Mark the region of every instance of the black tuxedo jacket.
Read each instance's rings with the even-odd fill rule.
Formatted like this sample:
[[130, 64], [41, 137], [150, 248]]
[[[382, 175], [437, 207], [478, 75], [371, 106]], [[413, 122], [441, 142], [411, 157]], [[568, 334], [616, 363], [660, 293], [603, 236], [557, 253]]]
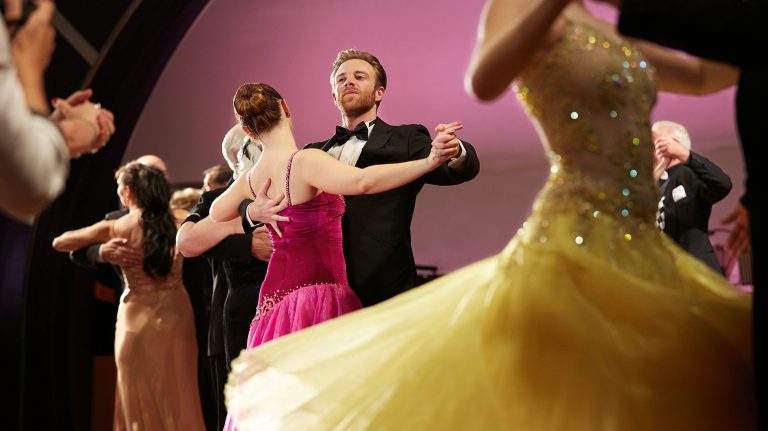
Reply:
[[687, 162], [671, 167], [667, 172], [669, 176], [664, 189], [664, 232], [672, 238], [684, 249], [707, 264], [717, 272], [723, 273], [708, 236], [708, 223], [713, 205], [727, 196], [733, 186], [727, 174], [716, 165], [701, 155], [691, 152]]
[[[266, 274], [267, 263], [254, 258], [251, 253], [251, 242], [252, 234], [232, 234], [203, 254], [210, 263], [213, 277], [208, 335], [208, 355], [212, 356], [222, 354], [226, 355], [227, 369], [229, 364], [247, 345], [247, 334], [257, 306], [260, 287]], [[203, 193], [197, 205], [189, 211], [203, 218], [208, 217], [212, 202], [227, 189], [221, 188]]]
[[[467, 155], [457, 166], [449, 167], [447, 163], [411, 183], [389, 191], [373, 195], [345, 196], [346, 208], [342, 221], [344, 252], [350, 286], [356, 292], [364, 306], [369, 306], [390, 298], [413, 287], [415, 282], [416, 271], [411, 244], [410, 226], [417, 196], [424, 184], [453, 185], [465, 182], [475, 177], [479, 171], [479, 162], [475, 149], [468, 143], [462, 140]], [[408, 125], [392, 126], [378, 118], [370, 136], [364, 147], [355, 166], [362, 168], [373, 165], [403, 162], [427, 157], [431, 149], [432, 138], [426, 128], [420, 125]], [[309, 144], [306, 148], [319, 148], [326, 151], [336, 143], [332, 138], [326, 141]]]
[[[89, 269], [95, 269], [97, 272], [97, 280], [103, 284], [114, 289], [116, 298], [119, 298], [122, 293], [123, 287], [123, 283], [122, 272], [119, 266], [112, 265], [108, 263], [102, 263], [98, 261], [100, 242], [69, 253], [69, 257], [72, 262], [78, 266]], [[128, 208], [122, 208], [105, 214], [104, 220], [117, 220], [128, 213]]]

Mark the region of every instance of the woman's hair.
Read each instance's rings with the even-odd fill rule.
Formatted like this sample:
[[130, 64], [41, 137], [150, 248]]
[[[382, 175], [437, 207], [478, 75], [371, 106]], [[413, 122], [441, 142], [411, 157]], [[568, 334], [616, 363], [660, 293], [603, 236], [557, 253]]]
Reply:
[[[202, 191], [203, 190], [196, 188], [188, 187], [183, 189], [173, 192], [170, 202], [171, 208], [176, 208], [186, 210], [192, 209], [199, 201]], [[230, 173], [229, 178], [231, 178], [231, 170]]]
[[140, 224], [143, 232], [142, 248], [143, 252], [143, 271], [154, 278], [161, 278], [166, 276], [170, 273], [173, 261], [175, 244], [176, 225], [169, 205], [171, 194], [170, 187], [162, 171], [136, 162], [130, 162], [116, 171], [115, 178], [119, 181], [122, 175], [123, 186], [130, 188], [137, 205], [142, 211]]
[[282, 98], [278, 92], [272, 87], [267, 84], [261, 83], [248, 83], [241, 86], [237, 91], [233, 100], [233, 107], [239, 123], [255, 137], [259, 136], [263, 133], [268, 131], [278, 123], [282, 116], [281, 102]]

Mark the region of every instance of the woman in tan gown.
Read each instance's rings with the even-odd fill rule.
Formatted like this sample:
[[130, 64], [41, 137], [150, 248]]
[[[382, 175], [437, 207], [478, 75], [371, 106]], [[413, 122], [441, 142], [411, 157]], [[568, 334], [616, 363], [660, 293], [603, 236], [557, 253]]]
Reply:
[[53, 247], [60, 251], [70, 251], [114, 238], [126, 238], [129, 244], [144, 251], [142, 264], [122, 266], [125, 288], [120, 299], [116, 324], [115, 355], [117, 370], [117, 385], [114, 424], [114, 430], [205, 430], [197, 385], [197, 351], [193, 313], [188, 295], [182, 283], [182, 257], [175, 249], [176, 222], [169, 207], [170, 189], [164, 175], [160, 170], [134, 162], [122, 167], [116, 175], [120, 200], [129, 210], [128, 214], [117, 220], [103, 221], [91, 226], [62, 234], [54, 240]]

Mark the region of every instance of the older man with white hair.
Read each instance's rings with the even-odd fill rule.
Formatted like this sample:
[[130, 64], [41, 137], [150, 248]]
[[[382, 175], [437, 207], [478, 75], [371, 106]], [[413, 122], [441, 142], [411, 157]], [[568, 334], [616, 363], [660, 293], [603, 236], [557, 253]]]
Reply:
[[653, 124], [652, 133], [655, 148], [654, 155], [654, 176], [659, 187], [660, 198], [656, 220], [658, 228], [667, 234], [684, 249], [716, 271], [722, 274], [722, 269], [716, 257], [708, 235], [708, 223], [713, 205], [727, 196], [732, 187], [730, 177], [715, 164], [699, 154], [691, 151], [691, 140], [684, 126], [670, 121], [660, 121]]
[[[225, 191], [226, 187], [204, 192], [195, 208], [191, 209], [190, 214], [177, 232], [177, 248], [186, 257], [205, 256], [210, 263], [213, 277], [208, 333], [207, 366], [212, 382], [212, 396], [216, 403], [215, 424], [209, 424], [209, 429], [222, 429], [226, 415], [224, 400], [224, 385], [230, 369], [230, 363], [246, 346], [248, 330], [258, 302], [259, 289], [266, 273], [267, 261], [272, 253], [272, 245], [265, 228], [246, 234], [239, 219], [224, 223], [216, 223], [208, 216], [211, 203]], [[248, 172], [261, 155], [260, 145], [247, 137], [240, 126], [236, 125], [227, 132], [222, 143], [222, 153], [233, 172], [233, 178]]]

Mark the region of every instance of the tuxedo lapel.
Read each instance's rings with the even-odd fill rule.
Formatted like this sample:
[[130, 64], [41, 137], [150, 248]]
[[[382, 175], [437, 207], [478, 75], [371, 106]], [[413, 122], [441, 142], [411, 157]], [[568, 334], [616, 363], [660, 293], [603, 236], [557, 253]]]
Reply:
[[355, 166], [358, 167], [366, 167], [372, 164], [372, 159], [379, 150], [386, 145], [393, 130], [393, 127], [389, 125], [379, 118], [377, 116], [376, 123], [370, 137], [364, 146]]
[[335, 136], [329, 139], [319, 147], [322, 151], [327, 152], [334, 145], [336, 141]]

